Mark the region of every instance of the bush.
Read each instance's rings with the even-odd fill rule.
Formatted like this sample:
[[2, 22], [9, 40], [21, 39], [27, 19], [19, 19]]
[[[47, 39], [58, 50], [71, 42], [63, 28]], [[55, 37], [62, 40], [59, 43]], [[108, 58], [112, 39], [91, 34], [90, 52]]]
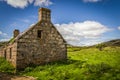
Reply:
[[3, 58], [0, 58], [0, 72], [1, 72], [14, 73], [15, 69], [10, 63]]
[[32, 71], [34, 69], [32, 67], [29, 67], [25, 68], [24, 72], [27, 72], [25, 73]]
[[86, 68], [88, 68], [89, 72], [92, 73], [96, 73], [101, 74], [99, 73], [104, 73], [112, 69], [113, 68], [109, 65], [104, 63], [99, 63], [101, 64], [88, 64], [87, 63]]
[[105, 46], [106, 48], [105, 44], [101, 44], [103, 43], [96, 45], [96, 49], [97, 47], [101, 52]]

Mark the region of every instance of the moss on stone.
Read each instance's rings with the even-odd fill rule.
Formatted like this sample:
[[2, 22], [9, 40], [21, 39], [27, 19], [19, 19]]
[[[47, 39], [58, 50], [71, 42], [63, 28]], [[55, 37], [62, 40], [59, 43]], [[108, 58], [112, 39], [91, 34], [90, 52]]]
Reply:
[[12, 38], [9, 40], [9, 44], [10, 43], [14, 42], [14, 39], [16, 38]]

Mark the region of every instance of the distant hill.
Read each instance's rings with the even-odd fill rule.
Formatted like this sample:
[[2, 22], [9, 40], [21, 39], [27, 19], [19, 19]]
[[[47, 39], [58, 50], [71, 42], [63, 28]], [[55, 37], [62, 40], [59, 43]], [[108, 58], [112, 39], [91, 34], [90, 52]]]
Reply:
[[[111, 41], [104, 42], [100, 44], [104, 44], [105, 46], [119, 46], [120, 47], [120, 39], [110, 40]], [[67, 44], [67, 47], [83, 47], [83, 46], [74, 46], [70, 44]], [[86, 46], [86, 47], [94, 47], [99, 44], [93, 45], [92, 46]], [[84, 47], [85, 47], [85, 46]]]
[[105, 42], [102, 43], [105, 44], [107, 46], [120, 46], [120, 39], [114, 39], [116, 40], [112, 40]]
[[8, 42], [0, 42], [0, 47], [6, 44]]

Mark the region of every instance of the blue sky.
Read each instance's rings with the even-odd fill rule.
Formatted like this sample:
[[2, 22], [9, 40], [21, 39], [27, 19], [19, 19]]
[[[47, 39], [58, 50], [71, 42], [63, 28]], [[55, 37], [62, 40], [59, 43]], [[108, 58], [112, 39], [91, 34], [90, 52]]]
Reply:
[[15, 29], [19, 29], [22, 32], [33, 24], [35, 24], [38, 20], [38, 9], [41, 7], [45, 7], [51, 9], [52, 13], [51, 15], [52, 17], [52, 21], [53, 23], [69, 44], [76, 45], [80, 46], [91, 45], [105, 41], [111, 40], [114, 39], [119, 39], [120, 37], [120, 13], [120, 0], [0, 0], [0, 41], [3, 41], [8, 40], [12, 37], [14, 28]]

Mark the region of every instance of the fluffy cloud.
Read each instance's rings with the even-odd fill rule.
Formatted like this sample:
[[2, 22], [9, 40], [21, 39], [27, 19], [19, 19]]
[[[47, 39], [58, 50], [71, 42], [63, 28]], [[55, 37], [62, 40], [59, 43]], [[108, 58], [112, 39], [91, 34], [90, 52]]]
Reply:
[[0, 39], [0, 42], [9, 41], [11, 39]]
[[4, 1], [8, 4], [16, 8], [24, 8], [28, 6], [28, 5], [33, 3], [35, 6], [48, 6], [52, 4], [53, 3], [49, 0], [2, 0], [0, 1]]
[[82, 0], [85, 2], [92, 2], [92, 3], [101, 1], [103, 0]]
[[[68, 43], [74, 45], [92, 45], [99, 42], [101, 41], [95, 40], [101, 37], [103, 33], [104, 33], [110, 30], [110, 29], [107, 28], [107, 26], [101, 24], [101, 23], [94, 21], [83, 21], [85, 22], [80, 22], [65, 24], [55, 24], [55, 25], [58, 30], [63, 36]], [[92, 44], [90, 44], [91, 42], [92, 40]], [[82, 44], [81, 42], [82, 40]]]
[[35, 1], [34, 5], [37, 6], [48, 6], [52, 4], [53, 3], [49, 1], [51, 0], [35, 0]]
[[2, 32], [3, 31], [0, 31], [0, 35], [7, 36], [7, 34]]
[[119, 25], [118, 30], [120, 30], [120, 26]]
[[21, 21], [25, 23], [30, 23], [30, 20], [28, 19], [22, 19]]
[[10, 38], [7, 34], [2, 32], [1, 30], [0, 32], [0, 42], [3, 41], [8, 41]]
[[0, 36], [2, 34], [1, 30], [0, 32]]

